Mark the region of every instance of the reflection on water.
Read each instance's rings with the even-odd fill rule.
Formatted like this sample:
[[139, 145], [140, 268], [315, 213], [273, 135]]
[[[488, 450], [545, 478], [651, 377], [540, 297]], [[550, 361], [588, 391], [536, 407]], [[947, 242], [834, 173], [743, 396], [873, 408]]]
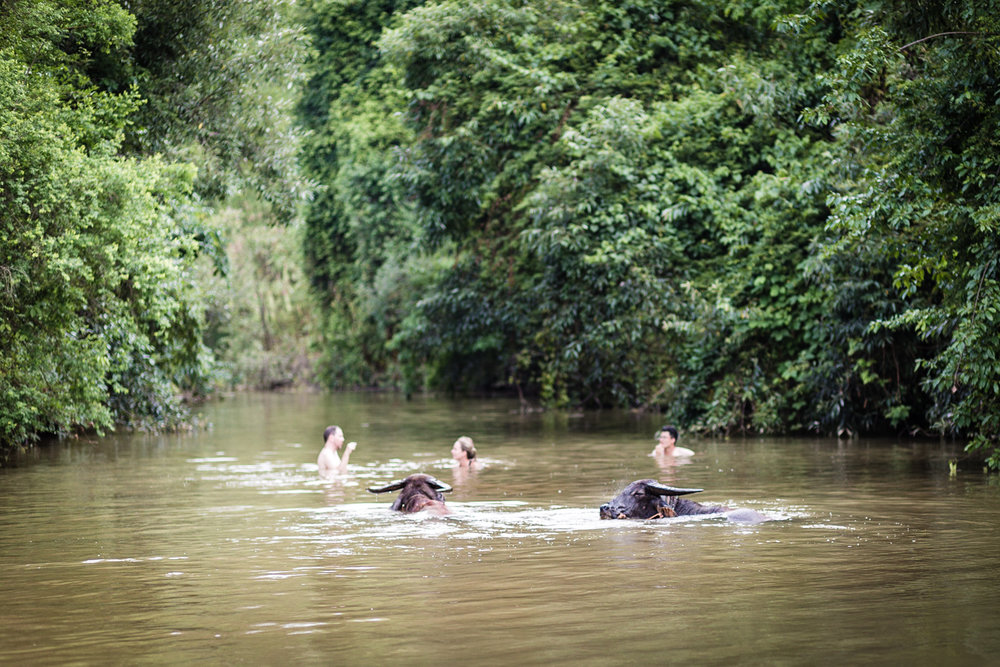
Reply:
[[[58, 443], [34, 453], [20, 467], [0, 471], [3, 656], [13, 663], [285, 663], [433, 663], [448, 659], [492, 664], [607, 663], [851, 663], [986, 664], [1000, 649], [997, 564], [1000, 491], [996, 479], [968, 469], [950, 478], [946, 461], [961, 454], [951, 445], [829, 440], [684, 440], [698, 455], [673, 467], [648, 456], [659, 421], [634, 413], [522, 414], [508, 401], [404, 401], [391, 395], [242, 395], [204, 410], [208, 431], [176, 436], [124, 436]], [[629, 482], [644, 478], [706, 489], [697, 500], [757, 510], [772, 520], [751, 526], [708, 515], [652, 521], [600, 521], [596, 508]], [[447, 517], [390, 513], [395, 493], [372, 495], [366, 489], [421, 471], [454, 485]], [[334, 422], [359, 443], [348, 476], [320, 481], [315, 463], [324, 427]], [[456, 470], [448, 452], [457, 434], [472, 435], [486, 467], [472, 472]]]

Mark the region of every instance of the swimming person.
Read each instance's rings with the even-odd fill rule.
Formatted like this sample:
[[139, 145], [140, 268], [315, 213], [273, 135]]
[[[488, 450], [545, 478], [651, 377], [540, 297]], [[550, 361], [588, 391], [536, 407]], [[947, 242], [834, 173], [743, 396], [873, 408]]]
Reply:
[[341, 459], [337, 452], [344, 444], [344, 437], [342, 429], [338, 426], [332, 425], [323, 430], [324, 445], [319, 454], [317, 461], [320, 476], [327, 480], [338, 474], [346, 473], [351, 452], [355, 450], [357, 443], [353, 441], [347, 444]]
[[657, 444], [651, 453], [650, 456], [663, 457], [669, 456], [676, 457], [684, 457], [693, 456], [695, 452], [689, 448], [675, 446], [678, 436], [678, 431], [674, 426], [666, 425], [661, 428], [657, 435]]
[[460, 468], [474, 469], [477, 464], [476, 459], [477, 453], [472, 439], [467, 436], [462, 436], [455, 441], [451, 451], [452, 458], [457, 461]]

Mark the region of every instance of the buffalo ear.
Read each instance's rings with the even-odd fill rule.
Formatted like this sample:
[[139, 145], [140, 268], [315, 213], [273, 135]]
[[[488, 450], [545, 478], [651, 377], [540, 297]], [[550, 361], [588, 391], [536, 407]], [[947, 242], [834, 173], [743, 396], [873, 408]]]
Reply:
[[378, 488], [368, 487], [368, 491], [375, 494], [398, 490], [404, 487], [406, 483], [406, 480], [395, 480], [382, 487]]
[[656, 482], [646, 484], [648, 492], [661, 496], [677, 496], [695, 493], [703, 491], [703, 489], [679, 488], [669, 486]]
[[429, 475], [426, 481], [434, 488], [439, 491], [443, 493], [451, 492], [453, 490], [451, 486]]

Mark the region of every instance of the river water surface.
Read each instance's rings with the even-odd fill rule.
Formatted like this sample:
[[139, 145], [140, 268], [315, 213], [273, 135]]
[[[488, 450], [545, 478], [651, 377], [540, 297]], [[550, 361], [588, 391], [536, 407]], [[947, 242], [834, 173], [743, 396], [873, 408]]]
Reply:
[[[19, 664], [559, 664], [868, 664], [957, 665], [1000, 663], [1000, 482], [969, 462], [950, 475], [948, 461], [963, 456], [958, 444], [828, 439], [680, 439], [698, 454], [688, 462], [660, 463], [648, 456], [661, 418], [624, 412], [520, 414], [516, 401], [405, 399], [391, 395], [242, 394], [199, 410], [209, 428], [188, 434], [111, 436], [46, 444], [0, 474], [0, 663]], [[712, 517], [643, 521], [600, 521], [597, 508], [630, 481], [645, 478], [706, 490], [691, 499], [754, 509], [772, 518], [754, 526]], [[454, 486], [448, 518], [389, 512], [395, 494], [372, 495], [365, 490], [422, 470]], [[348, 476], [333, 482], [320, 481], [315, 463], [325, 426], [336, 422], [358, 444]], [[485, 468], [459, 475], [449, 457], [451, 445], [463, 433], [474, 438]]]

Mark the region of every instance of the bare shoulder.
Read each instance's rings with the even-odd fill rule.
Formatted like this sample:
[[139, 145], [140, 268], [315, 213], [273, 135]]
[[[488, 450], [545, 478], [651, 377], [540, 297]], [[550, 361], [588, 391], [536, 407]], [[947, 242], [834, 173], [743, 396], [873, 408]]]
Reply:
[[336, 467], [339, 463], [339, 458], [332, 452], [325, 448], [320, 451], [320, 452], [317, 458], [317, 463], [321, 471], [327, 468]]

